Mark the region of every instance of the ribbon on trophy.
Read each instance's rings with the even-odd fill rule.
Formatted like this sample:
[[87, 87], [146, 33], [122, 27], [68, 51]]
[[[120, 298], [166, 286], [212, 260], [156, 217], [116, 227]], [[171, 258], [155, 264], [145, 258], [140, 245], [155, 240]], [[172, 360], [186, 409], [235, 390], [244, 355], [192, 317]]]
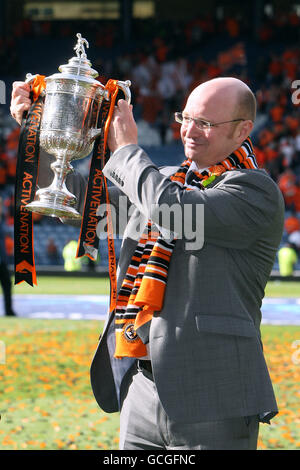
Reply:
[[[39, 134], [44, 101], [44, 95], [43, 91], [46, 87], [45, 76], [36, 75], [31, 85], [31, 97], [33, 101], [32, 105], [22, 121], [18, 151], [15, 192], [15, 213], [14, 236], [15, 262], [15, 285], [24, 281], [32, 286], [37, 284], [34, 255], [33, 226], [32, 212], [26, 209], [26, 205], [34, 200], [39, 164]], [[97, 257], [99, 242], [96, 230], [100, 217], [97, 213], [99, 205], [105, 203], [107, 211], [106, 217], [107, 221], [107, 236], [109, 260], [109, 272], [111, 292], [110, 309], [115, 307], [117, 295], [117, 286], [115, 252], [114, 247], [112, 218], [110, 211], [107, 183], [102, 171], [109, 157], [109, 152], [107, 148], [107, 136], [119, 88], [117, 80], [109, 80], [105, 87], [110, 100], [102, 99], [98, 122], [101, 132], [100, 136], [96, 139], [92, 156], [81, 227], [76, 257], [86, 256], [95, 261]]]
[[107, 239], [108, 247], [109, 267], [110, 289], [110, 312], [115, 308], [117, 296], [117, 286], [116, 265], [114, 243], [112, 219], [110, 209], [107, 182], [102, 170], [109, 157], [109, 152], [107, 148], [107, 136], [119, 88], [117, 80], [110, 79], [107, 83], [105, 87], [109, 94], [110, 100], [102, 100], [101, 111], [99, 118], [101, 131], [100, 136], [96, 139], [91, 161], [88, 184], [86, 192], [84, 209], [80, 233], [77, 250], [77, 257], [86, 256], [95, 261], [97, 257], [99, 242], [96, 230], [100, 217], [97, 213], [99, 206], [104, 203], [106, 204]]
[[46, 77], [38, 74], [31, 85], [31, 96], [33, 103], [28, 112], [24, 114], [21, 127], [17, 158], [15, 193], [14, 235], [15, 285], [24, 281], [32, 286], [37, 284], [34, 256], [33, 229], [33, 225], [32, 212], [28, 211], [25, 207], [28, 203], [32, 202], [34, 198], [38, 171], [39, 153], [39, 133], [44, 101], [44, 94], [42, 93], [46, 86], [44, 79]]

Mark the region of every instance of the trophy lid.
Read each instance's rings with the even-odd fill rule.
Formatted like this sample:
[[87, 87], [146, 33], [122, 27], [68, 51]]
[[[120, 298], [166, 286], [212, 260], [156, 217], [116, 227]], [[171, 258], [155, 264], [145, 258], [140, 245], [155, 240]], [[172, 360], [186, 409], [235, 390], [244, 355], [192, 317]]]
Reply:
[[79, 79], [84, 81], [93, 82], [96, 77], [98, 76], [98, 72], [91, 67], [91, 63], [88, 59], [85, 50], [85, 45], [88, 49], [89, 45], [87, 40], [82, 37], [80, 33], [77, 33], [76, 35], [78, 39], [74, 49], [77, 55], [68, 60], [68, 64], [60, 65], [58, 69], [61, 73], [57, 73], [47, 78], [54, 79], [58, 78], [73, 79]]

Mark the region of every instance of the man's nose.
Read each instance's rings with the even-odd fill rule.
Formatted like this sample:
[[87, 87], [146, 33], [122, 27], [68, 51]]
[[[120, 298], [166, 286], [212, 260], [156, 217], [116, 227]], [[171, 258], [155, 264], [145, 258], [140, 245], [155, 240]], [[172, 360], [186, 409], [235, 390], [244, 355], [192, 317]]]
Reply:
[[192, 118], [188, 123], [186, 127], [186, 133], [185, 133], [187, 137], [199, 134], [200, 130], [197, 126], [194, 120]]

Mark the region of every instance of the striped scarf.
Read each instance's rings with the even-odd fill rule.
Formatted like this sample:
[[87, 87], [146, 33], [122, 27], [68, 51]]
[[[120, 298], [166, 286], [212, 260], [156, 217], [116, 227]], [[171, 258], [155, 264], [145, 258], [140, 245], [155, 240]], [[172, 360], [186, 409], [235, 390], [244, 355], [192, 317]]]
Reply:
[[[147, 348], [138, 335], [138, 330], [152, 319], [154, 312], [158, 312], [162, 309], [170, 261], [177, 238], [166, 239], [154, 224], [149, 220], [135, 250], [129, 265], [120, 290], [118, 294], [115, 312], [115, 323], [116, 345], [115, 358], [130, 357], [142, 357], [147, 355]], [[256, 169], [257, 165], [250, 138], [246, 138], [241, 147], [220, 163], [200, 172], [190, 170], [187, 179], [186, 177], [191, 164], [191, 160], [185, 160], [178, 169], [175, 174], [170, 177], [171, 181], [176, 182], [183, 190], [202, 190], [219, 176], [226, 171], [237, 169]]]

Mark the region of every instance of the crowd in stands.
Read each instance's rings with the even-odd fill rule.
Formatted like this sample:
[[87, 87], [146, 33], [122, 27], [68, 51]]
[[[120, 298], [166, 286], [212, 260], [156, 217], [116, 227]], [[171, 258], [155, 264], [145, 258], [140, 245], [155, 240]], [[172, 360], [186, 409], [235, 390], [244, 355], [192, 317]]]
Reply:
[[[115, 51], [109, 60], [99, 60], [92, 64], [100, 73], [99, 79], [105, 84], [108, 78], [128, 79], [132, 80], [132, 92], [135, 116], [141, 130], [145, 125], [152, 145], [165, 145], [180, 141], [180, 127], [173, 119], [173, 112], [182, 110], [187, 95], [197, 84], [215, 77], [229, 75], [242, 79], [255, 91], [258, 107], [258, 119], [252, 137], [259, 166], [266, 169], [278, 184], [283, 194], [286, 205], [285, 237], [300, 229], [300, 53], [299, 43], [300, 17], [294, 12], [284, 11], [271, 17], [264, 17], [255, 36], [251, 29], [247, 18], [227, 17], [220, 19], [213, 18], [208, 15], [185, 22], [166, 23], [155, 20], [139, 22], [133, 22], [132, 37], [125, 50], [120, 47], [120, 27], [112, 22], [103, 23], [100, 28], [98, 22], [34, 22], [27, 19], [16, 27], [11, 38], [0, 38], [0, 65], [2, 73], [17, 74], [19, 67], [17, 42], [25, 38], [61, 38], [74, 37], [78, 31], [87, 36], [95, 48]], [[6, 116], [0, 115], [0, 190], [14, 184], [19, 133], [19, 127]], [[6, 224], [13, 224], [13, 191], [6, 200]], [[220, 45], [209, 55], [210, 44]], [[14, 51], [10, 56], [6, 50]]]

